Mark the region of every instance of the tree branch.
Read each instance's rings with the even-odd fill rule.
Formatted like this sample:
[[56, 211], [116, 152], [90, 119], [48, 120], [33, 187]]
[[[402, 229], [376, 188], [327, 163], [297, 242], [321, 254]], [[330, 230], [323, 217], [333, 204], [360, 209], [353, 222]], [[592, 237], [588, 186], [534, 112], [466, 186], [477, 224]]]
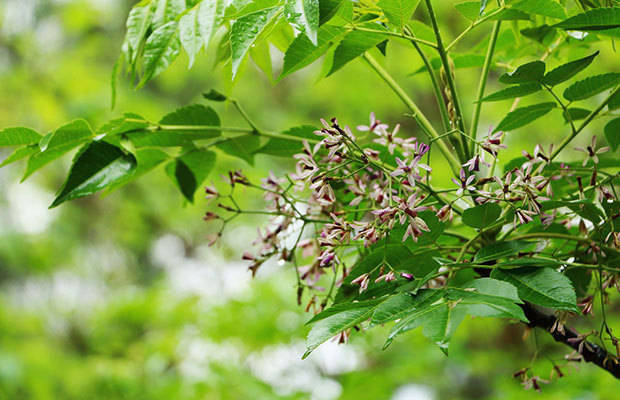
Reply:
[[551, 334], [555, 341], [562, 343], [572, 348], [580, 354], [586, 362], [590, 362], [609, 372], [615, 377], [620, 379], [620, 362], [617, 357], [609, 353], [603, 348], [585, 340], [579, 340], [579, 333], [572, 328], [564, 327], [564, 333], [556, 329], [552, 332], [551, 329], [557, 322], [557, 318], [552, 315], [544, 313], [531, 304], [526, 302], [521, 307], [530, 322], [528, 326], [541, 328]]

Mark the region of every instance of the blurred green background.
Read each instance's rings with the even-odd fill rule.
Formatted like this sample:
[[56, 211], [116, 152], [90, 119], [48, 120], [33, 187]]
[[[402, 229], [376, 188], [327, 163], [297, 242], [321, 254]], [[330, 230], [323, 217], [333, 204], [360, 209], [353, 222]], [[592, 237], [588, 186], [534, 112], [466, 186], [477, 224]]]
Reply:
[[[511, 373], [533, 362], [535, 374], [547, 379], [554, 361], [561, 363], [568, 349], [553, 344], [545, 334], [532, 332], [524, 341], [524, 326], [486, 319], [468, 319], [452, 341], [449, 359], [415, 331], [381, 352], [386, 328], [355, 335], [347, 347], [327, 342], [306, 361], [300, 361], [308, 316], [296, 305], [293, 270], [273, 264], [262, 269], [254, 281], [240, 258], [262, 220], [245, 220], [228, 231], [221, 246], [207, 247], [208, 228], [201, 219], [207, 201], [185, 204], [161, 169], [111, 194], [74, 201], [54, 210], [46, 210], [66, 173], [70, 156], [60, 165], [50, 166], [20, 185], [23, 163], [0, 169], [0, 399], [420, 399], [522, 399], [536, 394], [523, 389]], [[3, 0], [0, 4], [0, 127], [24, 125], [46, 132], [71, 119], [86, 118], [94, 127], [124, 111], [133, 111], [155, 120], [176, 107], [200, 100], [200, 94], [211, 88], [231, 91], [260, 125], [274, 131], [302, 124], [317, 124], [318, 118], [335, 116], [351, 126], [365, 123], [371, 110], [389, 124], [401, 123], [407, 135], [420, 135], [402, 105], [359, 60], [328, 79], [318, 81], [320, 64], [302, 71], [274, 86], [250, 61], [234, 88], [224, 79], [221, 66], [213, 72], [213, 57], [203, 55], [189, 72], [183, 54], [169, 70], [138, 92], [121, 82], [116, 110], [110, 111], [109, 77], [124, 34], [124, 20], [133, 2], [126, 0]], [[543, 387], [542, 399], [618, 399], [620, 383], [608, 374], [589, 365], [563, 367], [566, 376]], [[390, 44], [387, 65], [425, 110], [435, 113], [426, 75], [407, 76], [422, 65], [412, 49]], [[566, 133], [561, 115], [553, 115], [508, 138], [510, 156]], [[291, 166], [291, 161], [258, 158], [255, 168], [226, 158], [209, 179], [218, 183], [220, 172], [239, 167], [256, 179], [271, 170]], [[466, 26], [466, 20], [446, 9], [452, 2], [441, 2], [444, 32], [452, 37]], [[510, 108], [510, 102], [501, 102], [485, 108], [481, 122], [485, 130]], [[473, 93], [477, 84], [478, 69], [457, 70], [461, 93]], [[598, 64], [608, 70], [618, 70], [620, 62], [610, 43], [601, 43], [602, 54]], [[539, 45], [508, 40], [497, 56]], [[229, 126], [243, 124], [232, 110], [220, 105], [218, 111]], [[487, 91], [497, 89], [496, 76], [504, 70], [495, 68]], [[445, 179], [449, 172], [438, 163], [435, 170]], [[585, 47], [569, 56], [579, 58], [590, 51]], [[617, 302], [609, 313], [619, 315]], [[598, 327], [594, 320], [583, 331]], [[484, 28], [472, 35], [479, 40]], [[473, 104], [465, 103], [468, 116]], [[273, 51], [276, 65], [282, 61]]]

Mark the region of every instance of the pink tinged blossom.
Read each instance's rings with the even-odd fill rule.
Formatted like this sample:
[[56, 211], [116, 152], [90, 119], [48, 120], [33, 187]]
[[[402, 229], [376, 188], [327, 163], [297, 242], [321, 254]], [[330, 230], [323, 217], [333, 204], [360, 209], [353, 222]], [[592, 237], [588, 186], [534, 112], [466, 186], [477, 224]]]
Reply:
[[501, 144], [501, 140], [504, 134], [503, 132], [497, 132], [493, 134], [489, 134], [483, 143], [482, 148], [494, 157], [498, 156], [497, 155], [499, 150], [508, 147], [505, 145]]
[[369, 273], [365, 273], [351, 281], [352, 284], [360, 286], [359, 293], [361, 293], [367, 289], [369, 282]]
[[209, 221], [221, 218], [216, 214], [212, 212], [206, 212], [205, 216], [203, 218], [204, 221]]
[[357, 130], [359, 131], [366, 132], [375, 132], [375, 130], [380, 129], [388, 129], [388, 125], [386, 124], [382, 124], [381, 121], [377, 120], [374, 112], [370, 112], [370, 122], [368, 126], [363, 125], [357, 126]]
[[520, 224], [526, 224], [529, 222], [533, 221], [533, 220], [532, 216], [537, 214], [535, 212], [527, 210], [519, 209], [518, 208], [515, 212], [515, 225], [517, 220], [518, 220]]
[[410, 281], [414, 280], [414, 278], [413, 274], [403, 272], [399, 275], [403, 278]]
[[461, 196], [465, 190], [471, 191], [475, 191], [477, 189], [472, 185], [475, 179], [475, 175], [470, 175], [468, 178], [464, 169], [460, 170], [459, 180], [452, 178], [452, 182], [453, 182], [460, 188], [456, 192], [457, 196]]
[[255, 256], [250, 253], [246, 251], [247, 252], [244, 252], [242, 256], [242, 260], [251, 261], [252, 261], [256, 260]]
[[329, 250], [325, 250], [323, 251], [322, 251], [318, 258], [320, 267], [325, 267], [330, 265], [330, 264], [336, 260], [336, 255], [333, 251]]
[[388, 273], [380, 275], [375, 281], [375, 283], [378, 283], [382, 281], [385, 281], [386, 283], [394, 281], [396, 279], [395, 275], [393, 271], [389, 271]]
[[475, 155], [474, 157], [469, 160], [464, 164], [462, 166], [467, 168], [470, 172], [473, 171], [480, 171], [480, 165], [481, 163], [487, 166], [489, 168], [491, 164], [486, 162], [483, 157], [479, 155]]
[[452, 220], [452, 209], [450, 205], [446, 204], [436, 213], [437, 218], [441, 221], [444, 222]]
[[206, 195], [205, 198], [208, 199], [213, 199], [218, 197], [219, 196], [219, 192], [211, 185], [209, 186], [205, 186], [205, 191]]
[[582, 166], [586, 166], [589, 159], [593, 159], [592, 160], [594, 164], [598, 164], [599, 162], [598, 154], [606, 153], [611, 148], [607, 147], [602, 147], [596, 150], [596, 144], [597, 140], [596, 136], [593, 136], [590, 145], [585, 148], [579, 147], [575, 147], [575, 150], [583, 152], [587, 154], [587, 157], [583, 160]]

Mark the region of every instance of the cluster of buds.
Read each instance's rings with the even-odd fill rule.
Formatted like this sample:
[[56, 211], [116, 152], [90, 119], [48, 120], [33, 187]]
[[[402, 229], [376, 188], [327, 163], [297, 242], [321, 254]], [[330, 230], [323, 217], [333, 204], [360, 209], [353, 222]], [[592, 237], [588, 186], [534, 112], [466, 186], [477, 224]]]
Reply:
[[[217, 208], [228, 214], [205, 213], [205, 221], [221, 221], [222, 227], [215, 237], [220, 237], [224, 226], [233, 218], [241, 214], [261, 214], [271, 217], [269, 226], [260, 231], [256, 241], [257, 251], [244, 253], [243, 259], [249, 261], [253, 276], [268, 259], [294, 263], [298, 279], [298, 303], [306, 290], [312, 291], [306, 309], [320, 311], [349, 274], [357, 254], [394, 235], [407, 246], [412, 246], [431, 231], [430, 221], [449, 223], [462, 208], [493, 202], [514, 213], [513, 230], [538, 218], [543, 226], [549, 226], [557, 221], [569, 228], [575, 222], [576, 214], [569, 210], [545, 209], [544, 202], [554, 197], [553, 183], [562, 180], [573, 180], [581, 199], [587, 191], [596, 190], [601, 201], [615, 201], [615, 194], [604, 186], [610, 181], [601, 181], [595, 167], [589, 179], [589, 188], [583, 185], [584, 172], [578, 168], [552, 163], [553, 147], [546, 150], [537, 145], [531, 153], [523, 151], [525, 159], [522, 164], [496, 176], [481, 177], [484, 168], [492, 165], [485, 160], [485, 155], [496, 160], [504, 145], [502, 132], [491, 133], [478, 144], [479, 152], [463, 164], [458, 176], [452, 179], [456, 187], [437, 190], [432, 187], [430, 177], [432, 171], [428, 161], [430, 146], [412, 137], [403, 137], [399, 124], [392, 129], [371, 114], [369, 124], [358, 126], [355, 135], [349, 126], [341, 126], [336, 119], [323, 120], [314, 140], [303, 140], [300, 153], [295, 155], [295, 171], [282, 179], [271, 173], [258, 184], [254, 184], [240, 171], [231, 171], [225, 178], [230, 187], [230, 195], [221, 195], [212, 185], [205, 189], [208, 200], [217, 200]], [[358, 287], [360, 293], [367, 291], [372, 285], [417, 279], [410, 272], [398, 270], [386, 261], [372, 271], [356, 275], [348, 282]], [[243, 210], [232, 194], [237, 186], [262, 191], [267, 208], [259, 210]], [[444, 260], [460, 262], [475, 250], [461, 248], [468, 239], [455, 235], [461, 241], [452, 246], [437, 247]], [[605, 256], [602, 247], [593, 241], [583, 241], [583, 253], [596, 257]], [[440, 273], [425, 283], [428, 288], [444, 287], [449, 280]], [[596, 149], [596, 139], [585, 150], [589, 159], [598, 164], [598, 157], [605, 149]], [[620, 233], [611, 230], [605, 240], [606, 246], [620, 248]], [[542, 379], [522, 373], [525, 385], [538, 389]], [[578, 219], [583, 235], [589, 236], [597, 227]], [[592, 298], [583, 300], [581, 306], [584, 314], [592, 312]], [[563, 332], [563, 319], [559, 319], [553, 330]], [[605, 287], [618, 286], [617, 280], [608, 279]], [[443, 266], [440, 271], [447, 274], [451, 269]], [[331, 282], [321, 279], [331, 274]], [[347, 334], [342, 334], [339, 340], [346, 340]]]

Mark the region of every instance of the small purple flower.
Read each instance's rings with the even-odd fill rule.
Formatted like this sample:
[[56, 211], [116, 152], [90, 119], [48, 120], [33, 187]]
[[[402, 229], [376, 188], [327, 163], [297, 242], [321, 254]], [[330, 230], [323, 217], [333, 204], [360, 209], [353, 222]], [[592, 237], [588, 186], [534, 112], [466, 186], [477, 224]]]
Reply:
[[459, 180], [452, 178], [452, 181], [460, 188], [456, 192], [457, 196], [461, 196], [465, 190], [471, 191], [475, 191], [477, 189], [472, 185], [475, 179], [475, 175], [470, 175], [468, 178], [464, 169], [461, 169], [460, 172]]
[[388, 129], [388, 125], [386, 124], [382, 124], [381, 121], [377, 120], [374, 112], [370, 112], [370, 122], [368, 126], [363, 125], [357, 126], [357, 130], [364, 132], [366, 131], [373, 132], [378, 129], [382, 129], [384, 130]]
[[596, 136], [593, 136], [590, 144], [585, 149], [581, 147], [575, 147], [575, 150], [586, 153], [587, 155], [583, 162], [582, 166], [586, 166], [589, 159], [593, 159], [592, 160], [594, 164], [598, 164], [599, 160], [598, 155], [609, 151], [610, 148], [606, 146], [602, 147], [597, 150], [596, 145], [597, 140]]

